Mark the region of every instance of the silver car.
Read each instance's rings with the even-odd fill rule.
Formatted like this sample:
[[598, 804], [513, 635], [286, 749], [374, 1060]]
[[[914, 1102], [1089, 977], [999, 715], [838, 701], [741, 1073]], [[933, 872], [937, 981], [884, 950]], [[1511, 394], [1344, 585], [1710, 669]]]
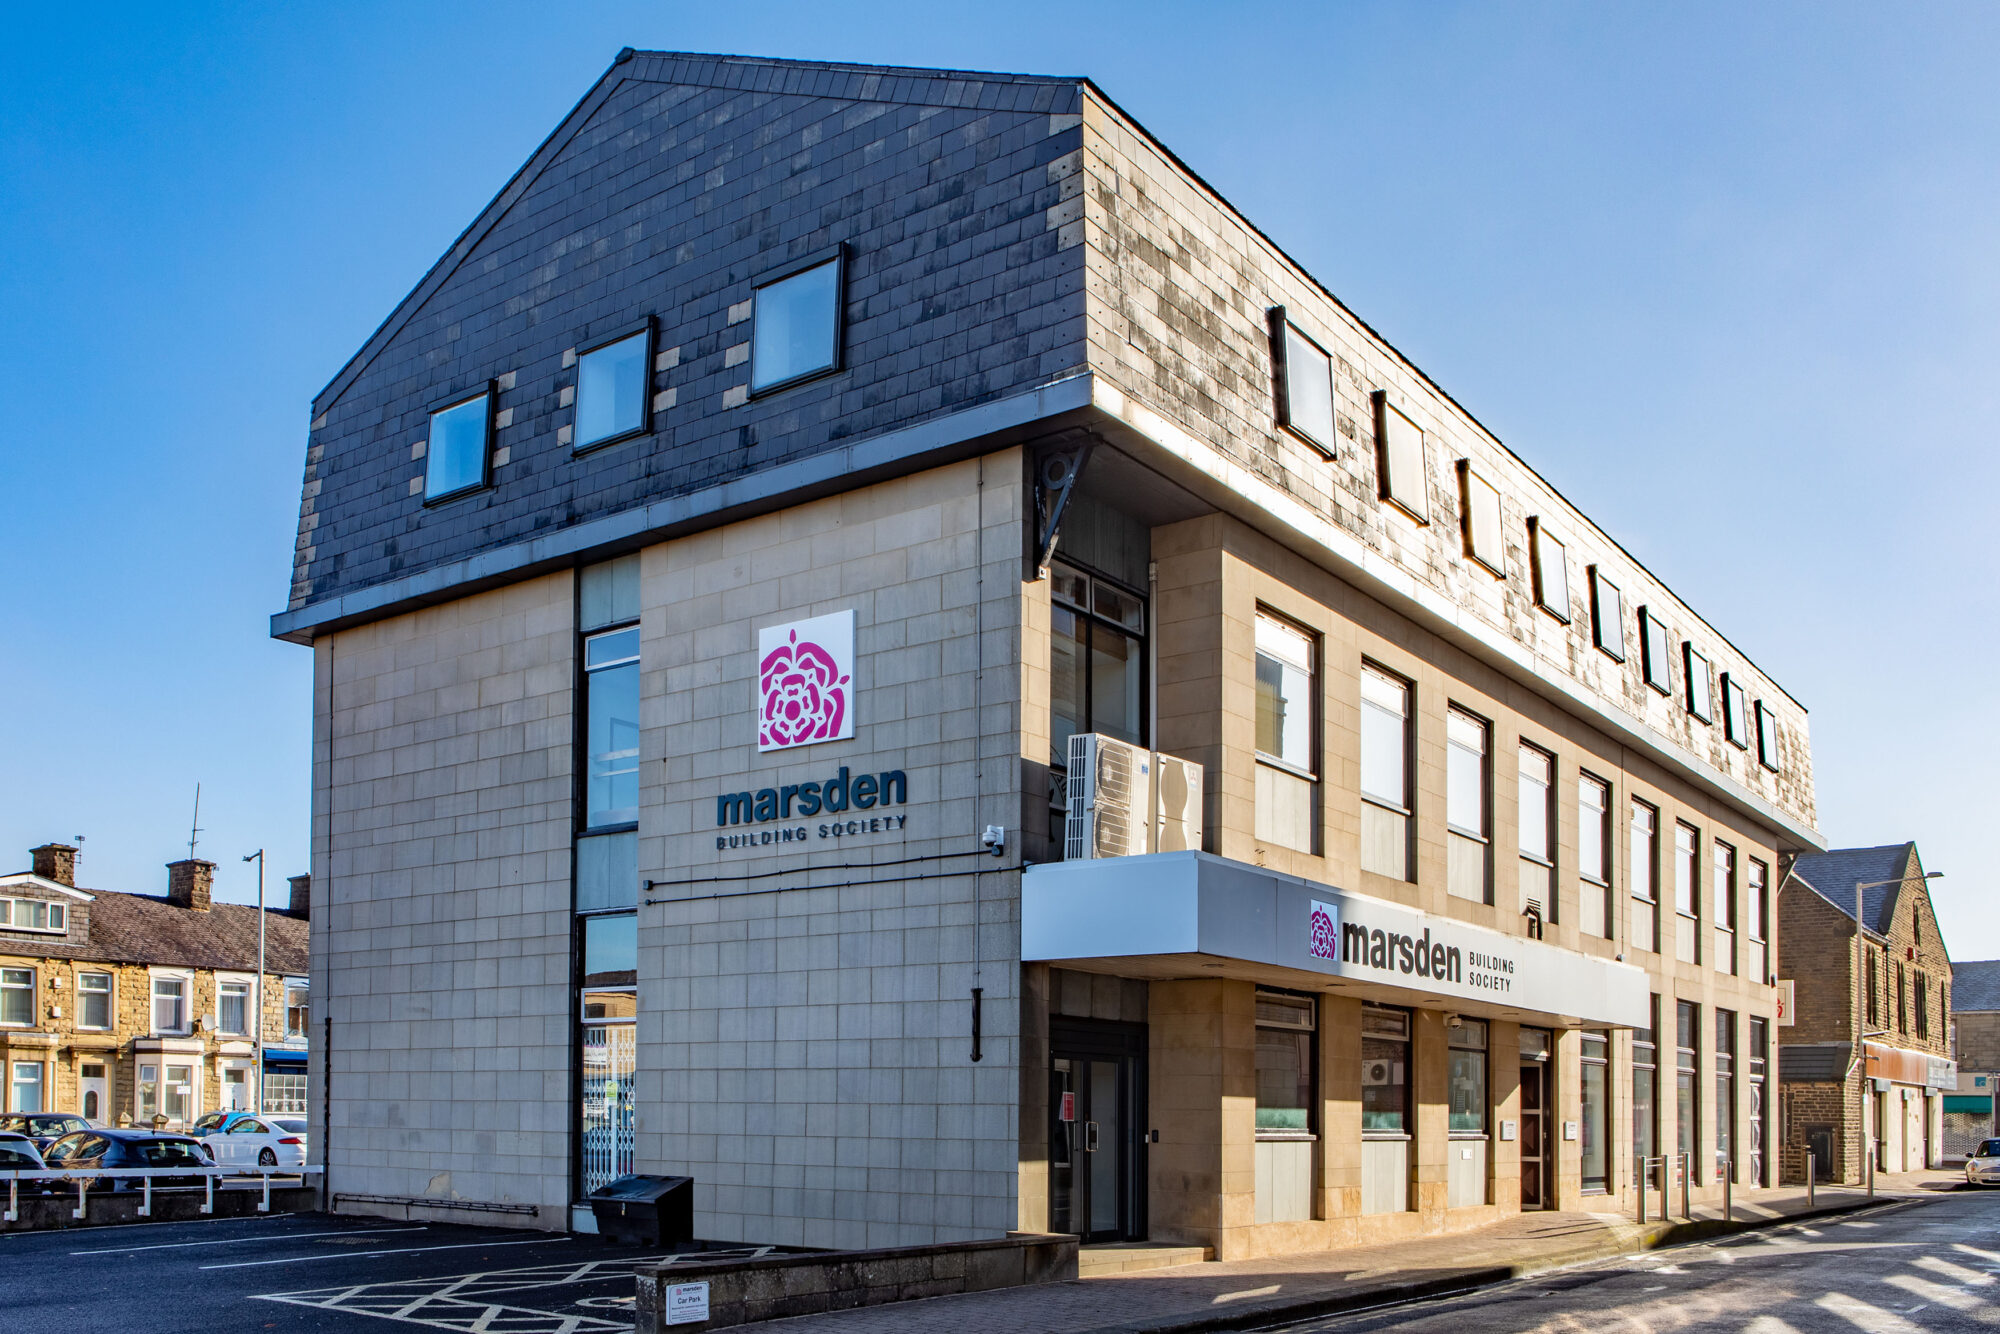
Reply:
[[1965, 1170], [1967, 1184], [1975, 1186], [2000, 1183], [2000, 1138], [1983, 1140], [1967, 1158]]

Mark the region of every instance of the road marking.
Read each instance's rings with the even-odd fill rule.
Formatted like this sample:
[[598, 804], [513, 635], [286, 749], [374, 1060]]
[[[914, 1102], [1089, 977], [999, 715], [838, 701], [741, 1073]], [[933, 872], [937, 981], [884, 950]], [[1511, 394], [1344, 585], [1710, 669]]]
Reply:
[[299, 1263], [356, 1256], [375, 1257], [396, 1254], [420, 1253], [459, 1249], [477, 1249], [536, 1244], [560, 1244], [568, 1241], [569, 1237], [538, 1237], [519, 1241], [467, 1243], [417, 1248], [398, 1248], [361, 1252], [336, 1252], [319, 1255], [199, 1266], [203, 1270], [217, 1270]]
[[426, 1226], [400, 1228], [344, 1229], [335, 1231], [302, 1233], [276, 1233], [259, 1236], [255, 1235], [218, 1240], [175, 1243], [167, 1243], [69, 1252], [72, 1257], [191, 1247], [236, 1245], [250, 1242], [305, 1239], [338, 1236], [361, 1236], [426, 1231]]

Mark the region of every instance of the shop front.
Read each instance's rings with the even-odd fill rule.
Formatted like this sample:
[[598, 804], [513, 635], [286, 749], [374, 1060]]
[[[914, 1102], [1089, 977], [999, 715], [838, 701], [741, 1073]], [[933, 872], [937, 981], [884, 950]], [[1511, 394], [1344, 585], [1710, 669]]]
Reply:
[[1944, 1154], [1944, 1116], [1947, 1095], [1955, 1092], [1959, 1080], [1956, 1062], [1926, 1053], [1866, 1041], [1864, 1046], [1869, 1115], [1867, 1132], [1874, 1151], [1877, 1172], [1910, 1172], [1941, 1165]]

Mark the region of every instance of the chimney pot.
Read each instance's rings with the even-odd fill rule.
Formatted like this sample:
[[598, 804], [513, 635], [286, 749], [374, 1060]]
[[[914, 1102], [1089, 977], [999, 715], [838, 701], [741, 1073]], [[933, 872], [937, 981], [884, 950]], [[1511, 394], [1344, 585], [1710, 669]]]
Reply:
[[295, 917], [309, 918], [311, 874], [303, 874], [289, 877], [290, 895], [289, 913]]
[[75, 887], [75, 864], [77, 853], [77, 847], [56, 843], [50, 843], [31, 849], [32, 873], [39, 877], [71, 888]]
[[204, 912], [211, 910], [211, 890], [215, 863], [200, 859], [183, 859], [166, 864], [169, 871], [169, 901], [178, 906]]

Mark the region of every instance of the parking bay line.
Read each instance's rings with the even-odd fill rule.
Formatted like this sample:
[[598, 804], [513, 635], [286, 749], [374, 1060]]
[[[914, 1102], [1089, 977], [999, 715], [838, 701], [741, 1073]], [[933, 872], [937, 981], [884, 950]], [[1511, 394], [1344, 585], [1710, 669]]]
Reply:
[[398, 1228], [346, 1229], [333, 1231], [304, 1233], [274, 1233], [266, 1235], [250, 1235], [219, 1240], [154, 1244], [69, 1252], [71, 1257], [205, 1246], [239, 1245], [252, 1242], [294, 1240], [339, 1236], [360, 1236], [427, 1231], [427, 1226]]
[[389, 1255], [463, 1249], [495, 1248], [531, 1244], [558, 1244], [569, 1241], [567, 1237], [538, 1237], [519, 1241], [467, 1243], [417, 1248], [397, 1248], [373, 1251], [348, 1251], [301, 1257], [294, 1257], [198, 1266], [202, 1270], [216, 1270], [298, 1263], [337, 1258], [374, 1257]]

